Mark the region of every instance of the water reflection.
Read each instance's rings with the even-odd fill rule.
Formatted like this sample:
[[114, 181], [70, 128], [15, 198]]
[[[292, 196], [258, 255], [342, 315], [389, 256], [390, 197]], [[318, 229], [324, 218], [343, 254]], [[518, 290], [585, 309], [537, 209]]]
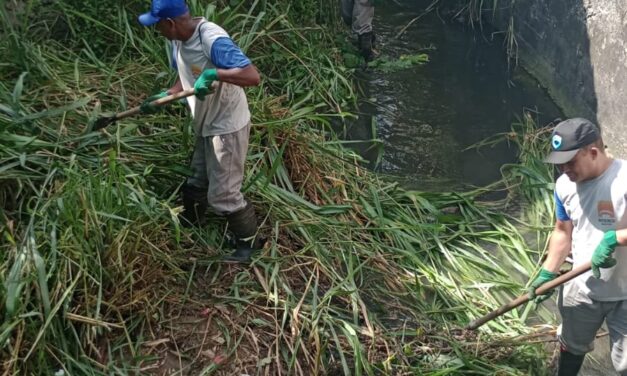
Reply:
[[[411, 188], [434, 190], [464, 189], [470, 185], [481, 186], [500, 179], [500, 168], [503, 164], [515, 161], [516, 150], [504, 143], [493, 148], [463, 151], [467, 147], [497, 133], [509, 131], [512, 123], [527, 109], [532, 110], [541, 125], [561, 116], [560, 111], [537, 82], [521, 69], [509, 70], [501, 38], [491, 35], [487, 30], [475, 31], [463, 24], [445, 21], [436, 11], [425, 15], [407, 29], [398, 40], [395, 35], [412, 20], [420, 15], [432, 1], [390, 1], [377, 8], [375, 20], [381, 54], [396, 57], [405, 54], [428, 53], [430, 60], [427, 64], [392, 73], [366, 72], [361, 74], [363, 97], [359, 107], [360, 118], [347, 126], [346, 138], [354, 140], [369, 140], [375, 136], [383, 141], [382, 148], [366, 143], [354, 146], [380, 172], [391, 174]], [[380, 161], [377, 153], [382, 149]]]

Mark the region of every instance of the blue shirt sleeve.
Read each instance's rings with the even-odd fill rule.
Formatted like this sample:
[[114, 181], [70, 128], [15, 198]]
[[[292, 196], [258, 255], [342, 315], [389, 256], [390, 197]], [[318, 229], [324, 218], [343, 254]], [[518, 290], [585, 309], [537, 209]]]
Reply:
[[243, 68], [251, 64], [251, 62], [241, 50], [229, 37], [220, 37], [215, 40], [211, 46], [211, 59], [214, 65], [218, 68], [224, 69], [237, 68]]
[[556, 216], [558, 220], [563, 221], [570, 221], [571, 219], [566, 212], [566, 211], [562, 202], [555, 191], [554, 190], [554, 195], [556, 206]]

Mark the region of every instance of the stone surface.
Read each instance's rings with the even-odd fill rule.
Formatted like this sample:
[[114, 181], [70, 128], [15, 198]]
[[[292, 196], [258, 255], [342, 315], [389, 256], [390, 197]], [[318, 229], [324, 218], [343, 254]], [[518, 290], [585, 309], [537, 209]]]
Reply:
[[486, 21], [503, 30], [514, 29], [515, 40], [512, 44], [517, 51], [522, 66], [533, 74], [545, 85], [556, 102], [564, 111], [567, 117], [585, 116], [600, 125], [611, 153], [616, 157], [627, 158], [627, 107], [626, 102], [627, 82], [627, 4], [624, 0], [499, 0], [497, 13], [487, 12]]

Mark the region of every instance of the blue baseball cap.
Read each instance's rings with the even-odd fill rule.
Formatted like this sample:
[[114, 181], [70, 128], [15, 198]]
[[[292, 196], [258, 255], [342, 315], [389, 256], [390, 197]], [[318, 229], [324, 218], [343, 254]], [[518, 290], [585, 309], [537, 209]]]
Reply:
[[189, 9], [184, 0], [152, 0], [151, 8], [150, 12], [142, 14], [138, 17], [139, 22], [144, 26], [150, 26], [155, 24], [164, 18], [174, 18], [189, 12]]

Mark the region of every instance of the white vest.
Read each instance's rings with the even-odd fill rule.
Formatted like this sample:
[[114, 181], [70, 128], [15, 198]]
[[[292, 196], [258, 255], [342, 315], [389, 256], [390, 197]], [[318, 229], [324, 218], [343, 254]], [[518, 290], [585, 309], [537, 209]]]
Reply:
[[[605, 172], [600, 176], [594, 179], [579, 183], [572, 183], [566, 175], [560, 176], [557, 181], [555, 190], [573, 224], [572, 247], [572, 254], [574, 267], [591, 260], [593, 253], [606, 231], [627, 228], [627, 162], [615, 159]], [[590, 298], [601, 301], [615, 301], [627, 299], [627, 246], [616, 247], [613, 257], [617, 260], [617, 264], [614, 268], [601, 269], [601, 279], [593, 278], [591, 271], [576, 278], [574, 282], [579, 284], [582, 291], [586, 293]]]
[[[213, 93], [208, 95], [202, 101], [193, 96], [187, 98], [194, 121], [196, 134], [205, 137], [230, 133], [240, 130], [250, 122], [250, 114], [244, 89], [238, 86], [218, 81], [213, 87]], [[215, 68], [211, 60], [211, 46], [216, 39], [229, 36], [221, 27], [203, 18], [195, 18], [200, 20], [193, 35], [186, 41], [173, 41], [173, 54], [176, 60], [179, 76], [184, 90], [191, 89], [199, 75], [206, 69]]]

